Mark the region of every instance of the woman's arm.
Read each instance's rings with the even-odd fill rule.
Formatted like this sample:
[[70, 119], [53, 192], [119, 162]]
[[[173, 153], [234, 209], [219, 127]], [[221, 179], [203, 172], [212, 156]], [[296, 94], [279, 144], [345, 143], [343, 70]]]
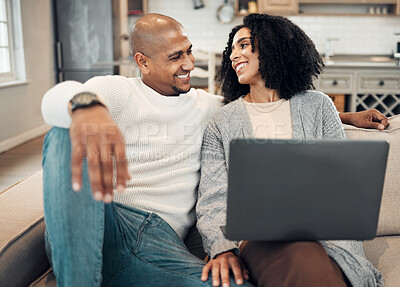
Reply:
[[201, 279], [205, 281], [208, 277], [211, 270], [212, 276], [213, 286], [219, 286], [221, 281], [223, 286], [229, 286], [229, 272], [232, 270], [237, 285], [242, 285], [248, 278], [248, 271], [243, 268], [237, 255], [239, 251], [237, 242], [233, 241], [227, 240], [221, 230], [221, 226], [226, 225], [226, 215], [227, 193], [228, 175], [224, 147], [222, 141], [222, 136], [213, 118], [205, 129], [203, 140], [201, 166], [201, 176], [198, 194], [198, 199], [196, 208], [197, 218], [197, 226], [203, 239], [203, 244], [206, 251], [213, 258], [204, 266]]
[[322, 135], [323, 139], [344, 139], [346, 138], [342, 123], [332, 100], [328, 96], [324, 94], [322, 108]]
[[227, 240], [221, 230], [221, 226], [226, 224], [227, 185], [228, 183], [228, 178], [224, 147], [222, 141], [222, 136], [213, 118], [207, 126], [204, 133], [201, 157], [201, 175], [198, 193], [198, 199], [196, 208], [197, 220], [197, 224], [199, 231], [203, 238], [203, 244], [207, 253], [213, 258], [218, 254], [234, 249], [238, 252], [238, 246], [236, 241]]

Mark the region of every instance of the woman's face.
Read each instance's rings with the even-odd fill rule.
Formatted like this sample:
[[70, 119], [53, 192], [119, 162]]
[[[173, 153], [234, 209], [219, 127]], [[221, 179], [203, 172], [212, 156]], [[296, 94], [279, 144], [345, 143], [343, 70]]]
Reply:
[[254, 54], [252, 51], [252, 47], [250, 41], [250, 29], [244, 27], [238, 31], [235, 35], [233, 39], [232, 46], [232, 52], [230, 56], [232, 63], [232, 67], [235, 71], [238, 77], [239, 84], [254, 84], [259, 81], [262, 81], [261, 75], [259, 72], [259, 62], [258, 55], [259, 57], [258, 48], [255, 49]]

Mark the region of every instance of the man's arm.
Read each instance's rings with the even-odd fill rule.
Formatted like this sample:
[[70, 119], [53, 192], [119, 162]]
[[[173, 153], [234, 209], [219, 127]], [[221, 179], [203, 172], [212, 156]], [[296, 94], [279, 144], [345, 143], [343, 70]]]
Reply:
[[114, 119], [126, 105], [131, 96], [130, 94], [131, 90], [130, 85], [125, 77], [119, 76], [98, 76], [90, 79], [83, 84], [76, 81], [66, 81], [56, 85], [45, 94], [42, 100], [42, 112], [45, 122], [51, 125], [65, 128], [69, 128], [71, 121], [70, 113], [68, 110], [69, 102], [75, 95], [83, 93], [92, 93], [98, 96], [99, 99], [108, 109]]
[[70, 100], [77, 94], [88, 91], [86, 87], [82, 83], [74, 81], [66, 81], [56, 85], [48, 91], [47, 91], [42, 100], [41, 108], [43, 117], [46, 123], [50, 125], [65, 128], [69, 128], [71, 121], [71, 117], [68, 108]]
[[369, 110], [353, 113], [339, 113], [339, 116], [343, 124], [347, 124], [355, 126], [361, 128], [369, 128], [374, 129], [383, 130], [387, 128], [389, 124], [388, 119], [376, 109], [371, 109], [373, 110]]
[[[69, 81], [58, 84], [46, 93], [42, 102], [42, 111], [45, 121], [52, 125], [70, 129], [70, 135], [72, 147], [72, 186], [75, 191], [79, 191], [82, 186], [81, 176], [83, 159], [87, 157], [90, 181], [94, 198], [106, 202], [111, 202], [113, 193], [113, 169], [112, 160], [116, 160], [117, 188], [119, 192], [124, 190], [126, 180], [130, 179], [127, 163], [125, 157], [125, 147], [123, 135], [112, 118], [111, 113], [117, 114], [129, 97], [129, 88], [125, 79], [121, 77], [94, 77], [84, 84], [77, 82]], [[76, 95], [85, 92], [89, 92], [100, 95], [99, 99], [104, 105], [99, 105], [78, 109], [73, 112], [71, 110], [70, 100]], [[116, 85], [120, 89], [115, 89]]]

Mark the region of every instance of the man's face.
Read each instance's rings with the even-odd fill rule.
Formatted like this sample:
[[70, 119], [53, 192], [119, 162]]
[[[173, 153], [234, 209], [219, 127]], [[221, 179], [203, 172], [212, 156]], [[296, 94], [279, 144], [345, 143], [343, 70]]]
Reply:
[[192, 45], [188, 39], [183, 29], [171, 30], [163, 35], [163, 43], [160, 43], [160, 48], [156, 54], [148, 56], [148, 74], [143, 76], [144, 79], [148, 85], [162, 95], [170, 96], [188, 92], [190, 89], [190, 73], [194, 68], [194, 57], [192, 54]]

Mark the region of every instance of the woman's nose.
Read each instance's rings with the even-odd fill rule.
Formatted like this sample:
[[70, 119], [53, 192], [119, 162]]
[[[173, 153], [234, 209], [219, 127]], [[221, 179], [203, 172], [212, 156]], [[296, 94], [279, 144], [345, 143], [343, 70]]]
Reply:
[[239, 57], [238, 56], [237, 51], [236, 54], [234, 49], [231, 53], [230, 58], [231, 61], [235, 61], [233, 60]]

